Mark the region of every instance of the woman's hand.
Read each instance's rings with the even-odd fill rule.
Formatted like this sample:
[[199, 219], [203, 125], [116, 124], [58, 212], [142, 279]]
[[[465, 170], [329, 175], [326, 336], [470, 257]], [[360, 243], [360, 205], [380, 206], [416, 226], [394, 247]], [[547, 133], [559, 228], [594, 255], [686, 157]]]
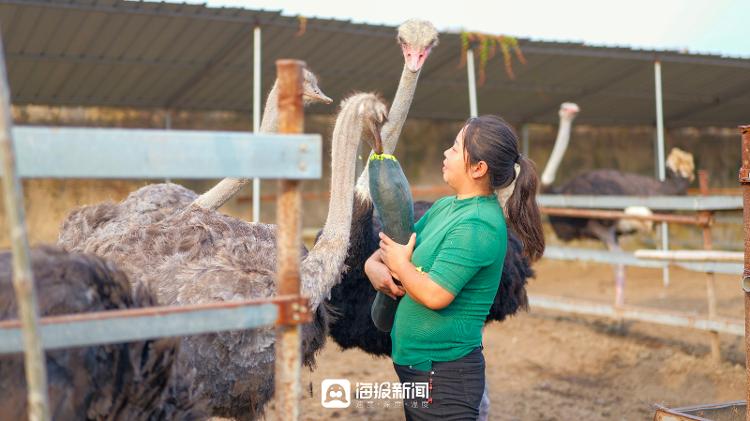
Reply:
[[391, 272], [385, 264], [383, 263], [380, 250], [376, 250], [370, 258], [365, 263], [364, 269], [367, 276], [374, 288], [395, 300], [396, 298], [404, 295], [405, 291], [402, 287], [395, 284], [392, 278]]
[[394, 274], [398, 278], [398, 274], [402, 268], [407, 265], [411, 265], [411, 259], [416, 241], [416, 233], [412, 234], [407, 244], [403, 245], [397, 243], [391, 239], [385, 234], [381, 232], [379, 236], [381, 240], [380, 245], [381, 257], [383, 262]]

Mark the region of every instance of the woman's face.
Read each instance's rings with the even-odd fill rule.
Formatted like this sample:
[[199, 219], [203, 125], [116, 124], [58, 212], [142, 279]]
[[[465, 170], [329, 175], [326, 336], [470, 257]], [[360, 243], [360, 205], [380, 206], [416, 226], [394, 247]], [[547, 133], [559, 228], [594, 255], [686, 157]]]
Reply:
[[445, 157], [442, 169], [444, 181], [453, 188], [457, 189], [472, 179], [467, 172], [463, 141], [465, 126], [457, 135], [452, 146], [443, 153]]

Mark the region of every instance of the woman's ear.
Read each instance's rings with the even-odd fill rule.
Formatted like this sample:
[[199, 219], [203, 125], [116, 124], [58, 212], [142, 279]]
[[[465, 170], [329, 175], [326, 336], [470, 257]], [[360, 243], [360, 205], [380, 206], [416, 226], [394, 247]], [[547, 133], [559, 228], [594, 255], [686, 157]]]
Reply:
[[477, 179], [483, 177], [488, 171], [488, 167], [485, 161], [480, 161], [476, 164], [471, 166], [471, 174], [472, 178]]

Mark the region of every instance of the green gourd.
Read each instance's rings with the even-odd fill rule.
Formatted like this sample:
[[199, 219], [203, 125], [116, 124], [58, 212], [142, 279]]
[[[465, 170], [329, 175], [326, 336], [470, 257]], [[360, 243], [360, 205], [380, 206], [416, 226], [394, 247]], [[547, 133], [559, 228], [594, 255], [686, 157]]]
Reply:
[[[369, 177], [369, 188], [377, 216], [380, 220], [383, 232], [397, 243], [407, 244], [414, 229], [414, 220], [413, 201], [408, 181], [398, 161], [393, 155], [383, 154], [373, 154], [370, 158], [368, 167]], [[382, 292], [378, 292], [371, 308], [371, 317], [376, 327], [383, 332], [390, 332], [392, 327], [397, 307], [401, 297], [395, 300]]]

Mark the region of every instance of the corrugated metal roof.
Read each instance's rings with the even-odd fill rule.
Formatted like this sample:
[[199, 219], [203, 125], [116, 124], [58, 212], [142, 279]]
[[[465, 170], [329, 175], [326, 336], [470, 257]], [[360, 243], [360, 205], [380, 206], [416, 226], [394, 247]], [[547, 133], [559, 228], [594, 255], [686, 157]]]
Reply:
[[[272, 86], [277, 58], [301, 58], [319, 75], [321, 89], [337, 101], [352, 91], [377, 91], [387, 99], [393, 96], [404, 63], [395, 41], [395, 27], [313, 18], [306, 19], [306, 31], [299, 37], [300, 20], [272, 11], [206, 7], [202, 5], [111, 0], [0, 0], [0, 18], [13, 104], [35, 104], [252, 111], [252, 32], [255, 25], [262, 26], [262, 67], [264, 92]], [[535, 122], [556, 123], [558, 105], [564, 101], [575, 101], [583, 108], [577, 122], [593, 124], [654, 124], [654, 59], [662, 61], [665, 121], [668, 126], [732, 126], [750, 121], [750, 59], [609, 47], [595, 47], [572, 43], [541, 42], [521, 39], [519, 43], [528, 63], [522, 66], [514, 58], [514, 81], [505, 74], [500, 57], [488, 61], [486, 83], [477, 89], [480, 113], [498, 113], [515, 123]], [[460, 66], [460, 33], [441, 33], [440, 44], [425, 64], [410, 114], [414, 117], [464, 120], [468, 114], [466, 70]], [[333, 113], [332, 106], [313, 106], [310, 113]]]

